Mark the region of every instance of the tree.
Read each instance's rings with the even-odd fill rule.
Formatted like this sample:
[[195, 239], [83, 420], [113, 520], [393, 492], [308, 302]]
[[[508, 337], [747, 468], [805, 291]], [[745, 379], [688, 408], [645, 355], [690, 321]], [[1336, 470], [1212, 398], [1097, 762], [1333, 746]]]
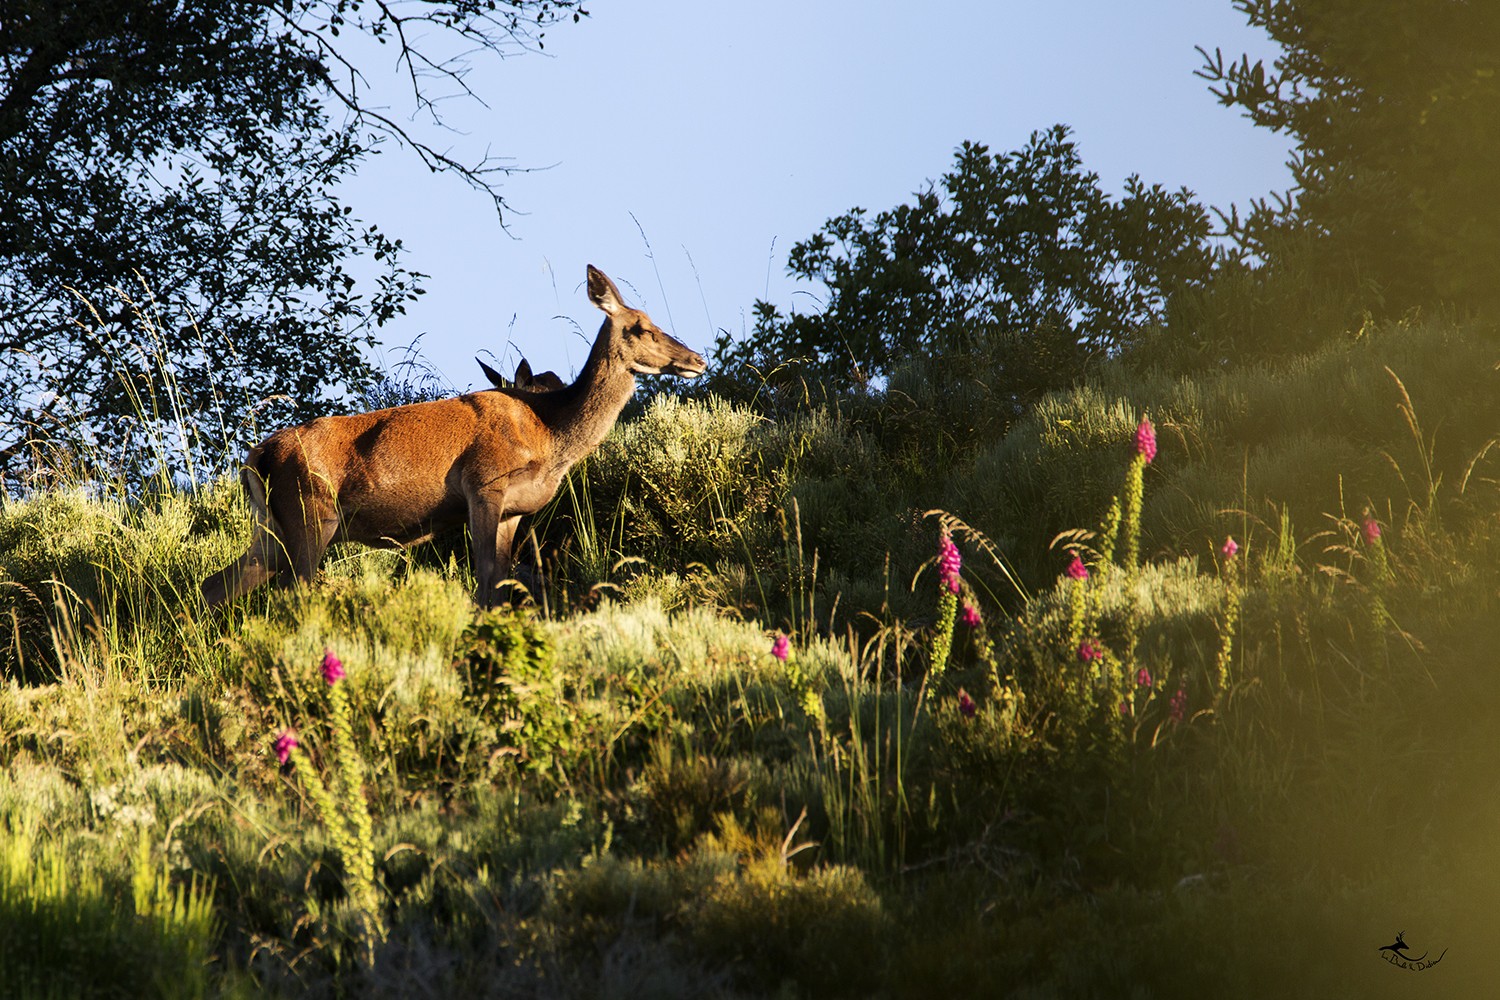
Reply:
[[721, 337], [716, 350], [721, 363], [766, 365], [799, 357], [822, 379], [841, 387], [883, 375], [912, 354], [948, 355], [961, 367], [978, 352], [998, 364], [1007, 383], [1005, 391], [1019, 403], [1076, 377], [1088, 362], [1125, 347], [1142, 327], [1155, 321], [1174, 288], [1204, 282], [1212, 266], [1207, 213], [1186, 190], [1171, 193], [1130, 176], [1118, 201], [1102, 191], [1097, 174], [1086, 172], [1066, 126], [1034, 133], [1025, 148], [992, 156], [985, 145], [965, 142], [956, 153], [954, 169], [907, 203], [872, 217], [859, 207], [829, 221], [820, 232], [795, 245], [789, 256], [789, 272], [828, 289], [824, 308], [817, 313], [782, 312], [767, 302], [757, 302], [754, 334], [744, 343]]
[[1439, 304], [1492, 312], [1500, 303], [1500, 134], [1500, 5], [1482, 0], [1316, 0], [1234, 0], [1234, 6], [1284, 50], [1271, 69], [1244, 57], [1229, 63], [1217, 48], [1200, 71], [1223, 105], [1240, 108], [1253, 122], [1294, 138], [1293, 191], [1276, 202], [1256, 201], [1245, 216], [1230, 215], [1228, 228], [1246, 254], [1271, 268], [1298, 271], [1300, 284], [1321, 284], [1353, 296], [1356, 309], [1379, 315], [1398, 315], [1412, 309]]
[[[456, 44], [479, 51], [538, 45], [548, 24], [583, 12], [576, 0], [412, 0], [397, 4], [339, 0], [9, 0], [0, 19], [0, 281], [0, 479], [19, 477], [40, 448], [93, 446], [108, 456], [163, 422], [162, 397], [176, 397], [169, 434], [198, 442], [200, 455], [211, 467], [244, 445], [263, 406], [278, 420], [330, 412], [371, 383], [374, 374], [361, 353], [379, 327], [420, 293], [420, 274], [403, 266], [401, 242], [356, 220], [334, 191], [381, 140], [395, 139], [436, 169], [455, 172], [503, 206], [495, 181], [505, 168], [493, 160], [464, 165], [419, 139], [408, 126], [369, 106], [350, 40], [361, 34], [394, 46], [417, 103], [440, 126], [436, 102], [449, 92], [467, 93], [465, 61], [437, 57], [434, 48]], [[348, 264], [362, 254], [381, 265], [370, 288], [354, 281]]]

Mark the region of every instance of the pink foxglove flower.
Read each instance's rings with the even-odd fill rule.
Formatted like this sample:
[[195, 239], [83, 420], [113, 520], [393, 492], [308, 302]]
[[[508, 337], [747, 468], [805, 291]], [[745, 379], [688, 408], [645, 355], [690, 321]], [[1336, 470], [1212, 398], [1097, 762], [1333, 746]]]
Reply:
[[1381, 537], [1381, 529], [1378, 521], [1372, 517], [1366, 516], [1363, 522], [1362, 530], [1365, 542], [1370, 545], [1374, 545]]
[[1238, 544], [1231, 536], [1227, 536], [1225, 542], [1220, 550], [1226, 560], [1233, 560], [1237, 554], [1240, 548]]
[[1143, 417], [1137, 429], [1136, 436], [1136, 443], [1137, 451], [1148, 464], [1153, 461], [1157, 453], [1157, 445], [1154, 427], [1148, 417]]
[[982, 619], [981, 613], [976, 606], [971, 603], [965, 603], [961, 613], [961, 618], [966, 625], [972, 628], [976, 627], [981, 623]]
[[332, 651], [325, 648], [321, 667], [323, 676], [327, 684], [331, 686], [343, 679], [346, 675], [343, 665], [336, 655]]
[[1182, 723], [1188, 698], [1184, 687], [1180, 686], [1169, 702], [1170, 716], [1172, 723]]
[[1148, 688], [1152, 686], [1153, 680], [1151, 675], [1146, 667], [1141, 667], [1137, 672], [1135, 680], [1138, 686]]
[[278, 759], [279, 763], [285, 765], [290, 758], [291, 753], [299, 744], [294, 732], [290, 729], [286, 729], [279, 734], [273, 744], [273, 749]]
[[1079, 659], [1086, 663], [1101, 659], [1105, 655], [1102, 646], [1094, 638], [1089, 638], [1082, 641], [1077, 651]]
[[948, 533], [944, 532], [940, 538], [939, 551], [939, 570], [941, 587], [955, 594], [960, 593], [960, 573], [962, 561], [960, 552]]
[[961, 688], [958, 694], [958, 708], [961, 716], [967, 720], [973, 718], [977, 712], [977, 704], [965, 689]]
[[783, 633], [778, 633], [771, 649], [771, 655], [784, 662], [789, 658], [791, 648], [789, 638]]
[[1070, 579], [1081, 581], [1087, 579], [1090, 575], [1087, 567], [1079, 556], [1075, 554], [1072, 561], [1066, 569], [1066, 574]]

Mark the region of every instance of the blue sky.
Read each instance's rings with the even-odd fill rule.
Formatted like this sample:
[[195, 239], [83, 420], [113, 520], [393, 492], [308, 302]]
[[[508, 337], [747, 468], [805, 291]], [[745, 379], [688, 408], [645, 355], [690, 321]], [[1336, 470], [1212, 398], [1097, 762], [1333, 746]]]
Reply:
[[[1131, 172], [1171, 188], [1187, 185], [1206, 203], [1224, 207], [1288, 187], [1287, 143], [1218, 105], [1194, 71], [1201, 63], [1193, 45], [1269, 57], [1275, 53], [1225, 0], [1085, 0], [957, 2], [927, 6], [882, 0], [767, 0], [751, 4], [707, 4], [686, 0], [596, 1], [590, 18], [549, 31], [545, 54], [477, 61], [468, 82], [489, 105], [448, 104], [452, 135], [419, 128], [428, 140], [470, 159], [489, 151], [532, 169], [502, 181], [512, 212], [503, 231], [485, 199], [454, 177], [430, 174], [409, 152], [387, 146], [343, 192], [358, 215], [405, 240], [408, 265], [430, 275], [422, 301], [382, 332], [385, 365], [395, 364], [409, 342], [458, 390], [484, 384], [472, 357], [488, 351], [509, 371], [521, 355], [568, 378], [581, 366], [601, 318], [582, 294], [585, 265], [593, 262], [617, 280], [627, 299], [695, 349], [709, 349], [719, 328], [746, 333], [754, 299], [811, 307], [785, 272], [787, 251], [833, 216], [857, 205], [876, 211], [899, 204], [949, 168], [955, 147], [969, 139], [1002, 151], [1022, 146], [1031, 132], [1061, 122], [1071, 125], [1085, 164], [1114, 192]], [[363, 64], [372, 88], [387, 93], [394, 114], [411, 113], [388, 52]]]

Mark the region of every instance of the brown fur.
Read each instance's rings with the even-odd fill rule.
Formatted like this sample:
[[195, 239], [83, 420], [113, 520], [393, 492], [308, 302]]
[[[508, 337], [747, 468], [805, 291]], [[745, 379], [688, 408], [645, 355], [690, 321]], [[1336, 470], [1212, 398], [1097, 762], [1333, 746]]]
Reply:
[[249, 453], [240, 477], [256, 521], [250, 548], [239, 560], [203, 581], [202, 593], [211, 606], [234, 598], [275, 577], [280, 584], [312, 581], [327, 546], [336, 538], [376, 545], [410, 545], [430, 538], [436, 530], [467, 520], [472, 542], [480, 605], [493, 605], [510, 570], [513, 540], [520, 517], [538, 510], [553, 496], [567, 470], [602, 442], [635, 389], [637, 373], [665, 373], [694, 377], [706, 368], [702, 358], [656, 326], [644, 312], [627, 307], [610, 279], [591, 265], [588, 269], [588, 297], [607, 314], [585, 367], [573, 385], [565, 386], [549, 372], [528, 381], [528, 385], [550, 375], [560, 387], [547, 392], [534, 387], [492, 390], [347, 416], [325, 417], [274, 433]]

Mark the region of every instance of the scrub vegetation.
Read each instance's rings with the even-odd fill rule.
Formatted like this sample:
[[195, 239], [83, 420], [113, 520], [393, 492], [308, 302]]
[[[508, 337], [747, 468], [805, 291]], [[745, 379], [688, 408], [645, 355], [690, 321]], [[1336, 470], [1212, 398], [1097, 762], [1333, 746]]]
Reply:
[[[1494, 213], [1470, 212], [1494, 177], [1481, 128], [1500, 100], [1491, 8], [1434, 1], [1376, 22], [1330, 4], [1235, 0], [1287, 53], [1269, 70], [1204, 53], [1214, 92], [1297, 141], [1298, 191], [1225, 217], [1134, 178], [1112, 200], [1059, 127], [1010, 154], [965, 144], [943, 181], [885, 213], [847, 212], [791, 251], [792, 271], [828, 292], [817, 315], [759, 306], [752, 336], [719, 344], [712, 375], [689, 392], [646, 394], [521, 531], [528, 599], [481, 611], [462, 533], [401, 552], [335, 544], [314, 586], [259, 590], [211, 610], [199, 582], [244, 551], [252, 523], [233, 470], [222, 466], [254, 421], [214, 437], [201, 400], [233, 398], [223, 413], [257, 414], [235, 376], [183, 390], [169, 344], [194, 325], [167, 295], [143, 309], [121, 296], [84, 312], [143, 348], [116, 354], [130, 426], [71, 438], [36, 416], [7, 453], [0, 507], [0, 996], [330, 997], [1411, 996], [1415, 974], [1441, 995], [1483, 995], [1499, 896], [1500, 714], [1500, 344], [1493, 307]], [[381, 400], [422, 399], [431, 386], [386, 381]]]
[[[774, 421], [738, 405], [659, 398], [614, 434], [535, 524], [546, 584], [531, 606], [478, 613], [462, 537], [411, 553], [337, 548], [315, 588], [260, 592], [210, 613], [196, 583], [242, 548], [250, 524], [235, 482], [130, 487], [86, 462], [0, 509], [5, 688], [0, 689], [0, 809], [7, 847], [0, 877], [0, 960], [14, 995], [111, 995], [153, 976], [165, 994], [602, 996], [923, 995], [934, 989], [1026, 996], [1127, 995], [1396, 994], [1376, 950], [1397, 930], [1452, 953], [1430, 974], [1476, 987], [1493, 892], [1495, 636], [1499, 502], [1486, 429], [1496, 427], [1492, 340], [1476, 327], [1433, 322], [1375, 329], [1307, 356], [1198, 377], [1145, 376], [1122, 367], [1042, 402], [1002, 438], [966, 440], [930, 469], [870, 424], [897, 408], [872, 397], [856, 417], [816, 405]], [[949, 427], [935, 386], [900, 403], [900, 419]]]

